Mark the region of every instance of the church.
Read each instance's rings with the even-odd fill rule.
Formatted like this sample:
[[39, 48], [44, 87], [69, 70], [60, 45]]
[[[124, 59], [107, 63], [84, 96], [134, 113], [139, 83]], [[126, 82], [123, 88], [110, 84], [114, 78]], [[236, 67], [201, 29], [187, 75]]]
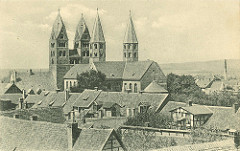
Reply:
[[92, 34], [90, 34], [88, 27], [82, 14], [76, 29], [75, 37], [73, 43], [73, 49], [69, 49], [69, 41], [65, 25], [59, 10], [56, 19], [53, 24], [52, 30], [49, 41], [49, 71], [41, 72], [37, 72], [30, 69], [29, 74], [25, 75], [23, 73], [19, 73], [17, 75], [23, 74], [24, 76], [18, 77], [22, 80], [16, 83], [21, 85], [20, 88], [28, 90], [29, 89], [39, 89], [51, 91], [56, 89], [65, 90], [78, 85], [77, 75], [79, 75], [83, 72], [91, 70], [100, 71], [106, 75], [107, 86], [109, 90], [114, 91], [133, 92], [137, 93], [145, 89], [152, 81], [156, 81], [159, 85], [166, 86], [166, 77], [157, 63], [151, 60], [139, 61], [138, 59], [139, 53], [138, 46], [138, 42], [131, 13], [130, 11], [127, 28], [122, 45], [122, 55], [123, 59], [120, 61], [106, 61], [106, 43], [100, 17], [97, 10], [97, 12], [92, 32]]

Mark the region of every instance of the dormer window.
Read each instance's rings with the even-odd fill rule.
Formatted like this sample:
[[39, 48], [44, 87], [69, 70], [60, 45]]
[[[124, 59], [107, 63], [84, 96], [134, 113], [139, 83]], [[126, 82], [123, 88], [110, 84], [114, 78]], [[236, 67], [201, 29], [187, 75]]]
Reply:
[[52, 106], [53, 105], [55, 101], [51, 101], [49, 104], [49, 106]]

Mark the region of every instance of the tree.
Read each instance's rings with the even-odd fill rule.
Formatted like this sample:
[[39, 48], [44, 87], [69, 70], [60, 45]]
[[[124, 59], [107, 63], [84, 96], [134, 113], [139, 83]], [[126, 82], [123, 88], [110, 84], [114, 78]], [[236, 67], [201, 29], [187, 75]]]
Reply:
[[77, 76], [77, 79], [79, 83], [78, 86], [74, 87], [71, 88], [71, 91], [74, 92], [81, 92], [85, 89], [94, 89], [96, 87], [100, 88], [98, 89], [106, 90], [106, 75], [100, 72], [100, 71], [91, 70], [89, 71], [84, 72]]

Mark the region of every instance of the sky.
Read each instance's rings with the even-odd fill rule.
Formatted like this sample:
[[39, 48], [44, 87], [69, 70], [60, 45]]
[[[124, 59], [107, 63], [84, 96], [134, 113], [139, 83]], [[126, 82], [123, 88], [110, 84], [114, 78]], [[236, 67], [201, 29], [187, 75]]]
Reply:
[[139, 60], [145, 60], [150, 59], [162, 63], [171, 63], [227, 59], [238, 59], [240, 56], [239, 43], [240, 35], [239, 31], [240, 27], [239, 22], [239, 4], [238, 0], [130, 0], [93, 0], [85, 1], [81, 0], [75, 1], [53, 1], [47, 0], [21, 1], [12, 0], [8, 1], [0, 1], [0, 69], [7, 68], [48, 68], [48, 57], [49, 53], [48, 46], [48, 41], [50, 36], [53, 23], [57, 16], [58, 8], [60, 8], [62, 17], [66, 27], [69, 40], [69, 49], [72, 49], [75, 32], [82, 12], [86, 21], [88, 27], [91, 34], [98, 7], [105, 36], [107, 49], [106, 53], [108, 61], [122, 60], [122, 44], [128, 21], [129, 14], [129, 10], [131, 10], [139, 44]]

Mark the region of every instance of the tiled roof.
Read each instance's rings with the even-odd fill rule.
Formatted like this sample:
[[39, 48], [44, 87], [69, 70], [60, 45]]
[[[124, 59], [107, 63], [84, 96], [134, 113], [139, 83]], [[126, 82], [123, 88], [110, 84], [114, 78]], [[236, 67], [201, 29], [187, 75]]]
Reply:
[[194, 106], [190, 106], [180, 107], [187, 111], [195, 115], [199, 115], [204, 114], [204, 115], [209, 114], [213, 114], [213, 113], [210, 109], [205, 106], [199, 105], [192, 105]]
[[93, 28], [92, 36], [90, 42], [105, 42], [105, 40], [103, 31], [100, 19], [98, 12], [97, 14]]
[[44, 95], [44, 93], [39, 94], [41, 95], [28, 95], [25, 101], [28, 103], [33, 103], [34, 104], [40, 102], [38, 101], [45, 99], [43, 98], [47, 96]]
[[129, 20], [129, 21], [126, 32], [124, 39], [124, 42], [122, 43], [138, 43], [138, 42], [134, 26], [131, 15], [130, 13]]
[[[156, 62], [154, 62], [149, 60], [145, 61], [130, 62], [120, 61], [115, 61], [99, 62], [95, 62], [93, 63], [96, 68], [97, 71], [100, 71], [105, 74], [107, 79], [114, 79], [133, 80], [140, 80], [147, 71], [152, 64]], [[76, 65], [75, 65], [68, 71], [64, 77], [66, 79], [76, 79], [78, 73], [79, 75], [83, 72], [90, 70], [90, 68], [89, 64], [78, 64]], [[162, 74], [162, 79], [165, 79], [165, 77], [163, 73]], [[162, 72], [161, 70], [160, 68], [160, 72]]]
[[233, 129], [240, 130], [240, 115], [237, 113], [235, 113], [233, 107], [229, 107], [211, 106], [207, 106], [213, 113], [213, 114], [210, 118], [205, 124], [204, 127], [209, 128], [213, 127], [216, 128], [223, 130], [229, 129]]
[[53, 25], [52, 30], [51, 37], [53, 37], [53, 39], [59, 38], [58, 37], [62, 30], [63, 31], [64, 31], [66, 36], [67, 36], [65, 26], [64, 24], [61, 16], [59, 12], [58, 15]]
[[110, 108], [117, 103], [113, 102], [104, 102], [102, 107], [105, 108]]
[[0, 138], [0, 150], [27, 150], [25, 149], [32, 150], [66, 150], [67, 148], [67, 133], [66, 126], [61, 124], [57, 124], [46, 122], [32, 121], [22, 120], [4, 117], [0, 117], [0, 131], [1, 129]]
[[7, 83], [0, 83], [0, 94], [4, 94], [6, 91], [6, 86], [9, 84]]
[[[77, 27], [75, 35], [75, 39], [73, 40], [78, 41], [82, 39], [82, 35], [85, 33], [88, 33], [89, 36], [89, 34], [88, 28], [84, 19], [83, 15], [82, 15], [80, 20], [77, 26]], [[89, 38], [91, 37], [87, 37]]]
[[211, 142], [196, 144], [187, 145], [179, 146], [175, 146], [166, 148], [158, 149], [154, 149], [154, 151], [221, 151], [237, 151], [237, 150], [234, 145], [234, 141], [231, 139], [227, 139], [227, 140], [215, 142]]
[[101, 93], [97, 99], [95, 100], [100, 103], [98, 104], [103, 104], [106, 102], [113, 102], [118, 104], [123, 107], [128, 108], [137, 108], [140, 102], [148, 102], [155, 111], [158, 111], [161, 105], [165, 103], [166, 103], [168, 94], [146, 94], [130, 93], [114, 92], [101, 92]]
[[5, 99], [11, 100], [12, 103], [17, 104], [19, 103], [19, 98], [22, 98], [22, 94], [2, 94], [4, 95], [0, 95], [0, 101], [2, 99], [7, 100]]
[[126, 80], [140, 80], [144, 74], [145, 74], [147, 70], [153, 62], [154, 61], [146, 60], [148, 61], [143, 61], [131, 62], [127, 62], [124, 70], [123, 79]]
[[144, 93], [168, 93], [168, 91], [161, 86], [160, 86], [155, 80], [153, 81], [144, 89]]
[[33, 75], [32, 75], [28, 72], [18, 72], [17, 77], [22, 79], [18, 82], [16, 84], [20, 89], [24, 89], [26, 90], [33, 89], [35, 92], [39, 87], [41, 90], [52, 91], [56, 90], [56, 85], [54, 81], [55, 81], [51, 73], [51, 72], [46, 71], [42, 72], [33, 70]]
[[78, 74], [79, 75], [82, 73], [90, 70], [89, 64], [77, 64], [75, 65], [65, 74], [64, 79], [76, 79]]
[[85, 151], [89, 150], [99, 151], [97, 150], [102, 150], [103, 146], [106, 142], [107, 140], [105, 139], [109, 138], [113, 131], [112, 129], [82, 129], [81, 133], [73, 148], [75, 150], [83, 150]]
[[96, 99], [99, 95], [101, 92], [101, 91], [90, 90], [86, 90], [76, 99], [75, 100], [75, 104], [74, 102], [73, 106], [80, 107], [89, 107], [89, 106], [92, 102], [96, 100]]
[[126, 62], [120, 61], [109, 61], [105, 62], [94, 62], [95, 68], [96, 66], [97, 71], [100, 71], [106, 75], [106, 78], [111, 79], [121, 79], [123, 76], [124, 69]]

